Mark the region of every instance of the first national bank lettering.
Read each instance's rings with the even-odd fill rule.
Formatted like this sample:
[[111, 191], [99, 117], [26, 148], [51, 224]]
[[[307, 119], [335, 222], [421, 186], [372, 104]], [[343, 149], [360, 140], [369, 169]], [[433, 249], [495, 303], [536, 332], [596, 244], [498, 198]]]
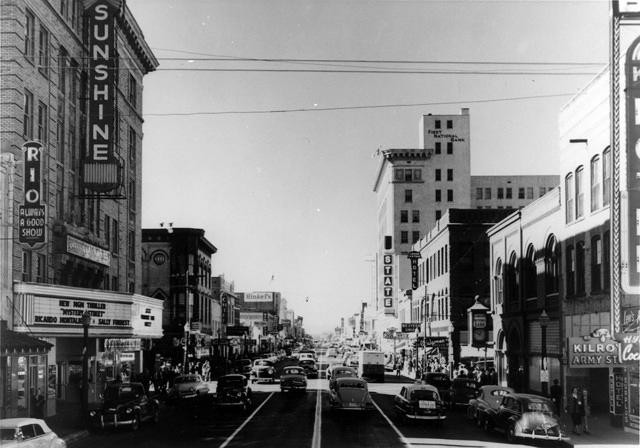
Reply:
[[90, 63], [89, 148], [84, 168], [83, 181], [86, 189], [96, 192], [107, 192], [116, 189], [119, 184], [119, 171], [120, 167], [113, 150], [115, 138], [116, 108], [115, 85], [118, 73], [115, 20], [118, 13], [117, 8], [108, 1], [104, 0], [95, 3], [90, 7], [88, 17], [88, 28], [90, 35]]

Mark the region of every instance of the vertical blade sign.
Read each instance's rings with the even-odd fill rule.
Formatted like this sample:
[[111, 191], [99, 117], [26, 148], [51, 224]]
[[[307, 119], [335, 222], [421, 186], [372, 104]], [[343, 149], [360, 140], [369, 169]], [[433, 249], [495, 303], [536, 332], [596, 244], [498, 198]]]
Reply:
[[89, 144], [83, 168], [83, 185], [87, 190], [97, 193], [103, 193], [115, 190], [120, 185], [120, 165], [114, 154], [114, 142], [117, 138], [116, 131], [116, 96], [115, 85], [118, 75], [115, 20], [119, 10], [107, 0], [102, 0], [91, 5], [88, 12], [88, 28], [90, 40], [90, 53], [89, 132]]
[[19, 206], [18, 217], [19, 242], [32, 245], [46, 242], [46, 210], [45, 205], [40, 205], [41, 191], [41, 166], [42, 144], [34, 141], [24, 143], [23, 148], [25, 156], [24, 169], [24, 203]]

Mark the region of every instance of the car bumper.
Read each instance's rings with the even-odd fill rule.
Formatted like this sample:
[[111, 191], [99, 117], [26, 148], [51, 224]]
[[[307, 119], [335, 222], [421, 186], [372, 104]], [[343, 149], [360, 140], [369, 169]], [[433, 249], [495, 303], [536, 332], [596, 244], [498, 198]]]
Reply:
[[98, 418], [96, 418], [96, 425], [101, 428], [117, 427], [128, 426], [132, 425], [136, 421], [133, 415], [124, 417], [120, 415], [120, 419], [117, 415], [102, 415]]
[[299, 385], [287, 384], [283, 384], [285, 385], [281, 385], [281, 390], [306, 390], [307, 386], [305, 384]]
[[445, 415], [422, 415], [410, 414], [406, 414], [406, 417], [410, 419], [421, 420], [443, 420], [447, 419]]
[[556, 441], [567, 441], [571, 438], [561, 435], [551, 435], [535, 434], [529, 433], [517, 432], [514, 437], [525, 439], [533, 440]]

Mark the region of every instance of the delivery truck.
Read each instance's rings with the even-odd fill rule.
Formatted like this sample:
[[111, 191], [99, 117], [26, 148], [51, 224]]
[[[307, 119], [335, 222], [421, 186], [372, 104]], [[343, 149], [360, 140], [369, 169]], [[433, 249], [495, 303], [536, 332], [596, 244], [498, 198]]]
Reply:
[[384, 371], [385, 362], [384, 353], [379, 351], [370, 351], [366, 350], [358, 352], [358, 375], [363, 378], [384, 382], [384, 378], [385, 370]]

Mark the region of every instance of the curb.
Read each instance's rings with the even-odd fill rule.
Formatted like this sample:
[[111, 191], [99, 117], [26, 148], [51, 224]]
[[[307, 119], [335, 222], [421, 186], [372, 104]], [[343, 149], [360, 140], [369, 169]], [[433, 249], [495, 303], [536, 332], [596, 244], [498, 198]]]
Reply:
[[62, 439], [67, 443], [65, 444], [70, 445], [85, 438], [89, 436], [90, 434], [88, 430], [83, 430], [64, 436]]

